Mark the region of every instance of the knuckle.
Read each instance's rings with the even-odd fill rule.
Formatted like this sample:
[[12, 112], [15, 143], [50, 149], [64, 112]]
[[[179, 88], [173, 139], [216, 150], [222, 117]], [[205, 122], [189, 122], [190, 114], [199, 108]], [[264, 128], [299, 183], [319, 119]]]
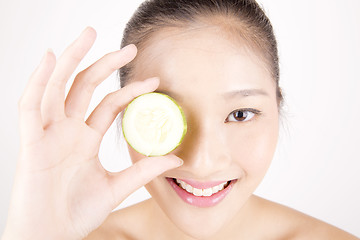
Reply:
[[113, 52], [108, 52], [110, 53], [106, 53], [104, 56], [103, 54], [102, 60], [106, 59], [111, 58], [113, 54], [111, 53]]
[[129, 100], [133, 100], [135, 98], [139, 95], [138, 87], [138, 83], [134, 82], [136, 83], [126, 86], [123, 88], [126, 92], [128, 96]]
[[142, 161], [138, 162], [137, 162], [132, 166], [134, 166], [134, 170], [137, 176], [143, 180], [145, 179], [146, 167]]
[[70, 59], [75, 62], [80, 62], [82, 60], [82, 56], [80, 56], [80, 55], [76, 53], [77, 54], [70, 55]]
[[107, 69], [108, 67], [109, 71], [113, 72], [117, 70], [122, 66], [126, 63], [125, 62], [124, 59], [120, 57], [120, 58], [117, 57], [116, 52], [111, 52], [106, 54], [105, 54], [101, 60], [106, 67]]
[[119, 60], [114, 59], [112, 55], [110, 54], [112, 53], [108, 53], [101, 59], [103, 60], [103, 64], [106, 69], [109, 69], [106, 71], [113, 72], [114, 72], [119, 69], [118, 64], [116, 64], [117, 60], [118, 62]]
[[75, 80], [77, 80], [77, 81], [81, 80], [85, 77], [86, 73], [86, 69], [85, 69], [81, 71], [76, 75]]
[[121, 101], [117, 101], [115, 100], [116, 96], [116, 92], [114, 92], [107, 94], [104, 98], [104, 105], [108, 107], [111, 111], [111, 113], [116, 114], [118, 113], [119, 108], [121, 108]]
[[[91, 73], [90, 69], [87, 69], [80, 71], [76, 76], [74, 80], [74, 81], [82, 87], [80, 88], [83, 88], [87, 90], [92, 91], [96, 88], [98, 84], [96, 80], [95, 82], [96, 77], [95, 74], [91, 74]], [[91, 76], [93, 77], [88, 77]]]
[[69, 50], [68, 57], [72, 60], [76, 62], [80, 62], [83, 58], [87, 51], [88, 50], [84, 47], [78, 44], [74, 44], [70, 46], [68, 50]]
[[131, 100], [137, 97], [138, 95], [135, 87], [133, 86], [134, 87], [130, 88], [129, 95], [129, 99]]
[[111, 113], [116, 114], [117, 114], [132, 100], [137, 96], [131, 89], [124, 90], [123, 88], [116, 91], [106, 94], [101, 103], [102, 106], [108, 108], [106, 109], [110, 109]]
[[113, 101], [114, 97], [113, 98], [114, 93], [108, 93], [103, 99], [100, 103], [101, 107], [107, 109], [106, 111], [111, 113], [115, 113], [115, 112], [118, 107], [117, 101]]
[[86, 74], [87, 76], [87, 72], [85, 68], [84, 70], [80, 71], [76, 76], [74, 80], [74, 81], [79, 83], [84, 82], [87, 77]]
[[115, 106], [116, 105], [116, 101], [113, 101], [113, 99], [115, 94], [113, 91], [112, 93], [108, 93], [104, 98], [104, 103], [105, 101], [107, 105]]

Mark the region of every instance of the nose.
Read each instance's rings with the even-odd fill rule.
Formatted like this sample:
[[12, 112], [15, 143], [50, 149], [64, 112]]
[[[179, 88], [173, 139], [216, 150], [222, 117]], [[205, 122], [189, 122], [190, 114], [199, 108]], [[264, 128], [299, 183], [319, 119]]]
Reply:
[[226, 145], [226, 140], [225, 131], [222, 131], [223, 125], [222, 121], [217, 121], [213, 118], [209, 116], [205, 117], [203, 115], [192, 117], [187, 115], [188, 130], [181, 145], [176, 149], [175, 154], [184, 160], [184, 165], [182, 166], [182, 170], [190, 172], [200, 179], [211, 179], [211, 177], [226, 170], [228, 170], [231, 163], [231, 159], [229, 149]]

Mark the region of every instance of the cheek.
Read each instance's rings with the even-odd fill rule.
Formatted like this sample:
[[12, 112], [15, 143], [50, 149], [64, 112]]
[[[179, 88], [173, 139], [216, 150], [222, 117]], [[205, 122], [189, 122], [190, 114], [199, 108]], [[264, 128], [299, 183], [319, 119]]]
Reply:
[[229, 145], [233, 161], [237, 165], [244, 171], [247, 177], [261, 179], [265, 174], [272, 160], [276, 148], [278, 136], [278, 126], [276, 121], [272, 121], [270, 122], [259, 123], [248, 127], [247, 126], [235, 128], [228, 134], [231, 134], [228, 139], [232, 139]]

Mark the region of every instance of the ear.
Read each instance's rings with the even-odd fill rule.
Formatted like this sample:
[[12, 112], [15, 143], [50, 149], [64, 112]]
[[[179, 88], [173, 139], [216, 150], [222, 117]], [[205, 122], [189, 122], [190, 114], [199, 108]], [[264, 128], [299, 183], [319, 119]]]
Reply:
[[283, 91], [281, 87], [277, 86], [276, 93], [277, 100], [277, 104], [279, 107], [280, 109], [284, 100], [284, 96]]

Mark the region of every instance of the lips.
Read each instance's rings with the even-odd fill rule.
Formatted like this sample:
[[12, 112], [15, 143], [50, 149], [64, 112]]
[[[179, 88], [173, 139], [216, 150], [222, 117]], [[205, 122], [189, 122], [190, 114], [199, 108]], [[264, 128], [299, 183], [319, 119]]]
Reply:
[[237, 179], [232, 180], [228, 181], [205, 182], [199, 182], [191, 180], [184, 179], [166, 178], [166, 179], [181, 199], [187, 203], [199, 207], [209, 207], [213, 206], [217, 204], [226, 197], [231, 190], [234, 184], [236, 183]]
[[176, 179], [180, 185], [181, 182], [183, 182], [193, 187], [193, 188], [202, 189], [206, 189], [218, 186], [221, 187], [221, 184], [225, 185], [225, 184], [230, 181], [218, 181], [204, 182], [200, 182], [192, 180], [186, 179]]
[[[191, 184], [189, 180], [185, 180], [175, 179], [175, 181], [178, 185], [179, 186], [188, 192], [191, 193], [196, 196], [210, 196], [222, 190], [226, 187], [227, 187], [230, 182], [231, 181], [223, 182], [217, 182], [217, 185], [215, 182], [209, 183], [203, 183]], [[193, 181], [192, 181], [192, 183], [197, 183]]]

